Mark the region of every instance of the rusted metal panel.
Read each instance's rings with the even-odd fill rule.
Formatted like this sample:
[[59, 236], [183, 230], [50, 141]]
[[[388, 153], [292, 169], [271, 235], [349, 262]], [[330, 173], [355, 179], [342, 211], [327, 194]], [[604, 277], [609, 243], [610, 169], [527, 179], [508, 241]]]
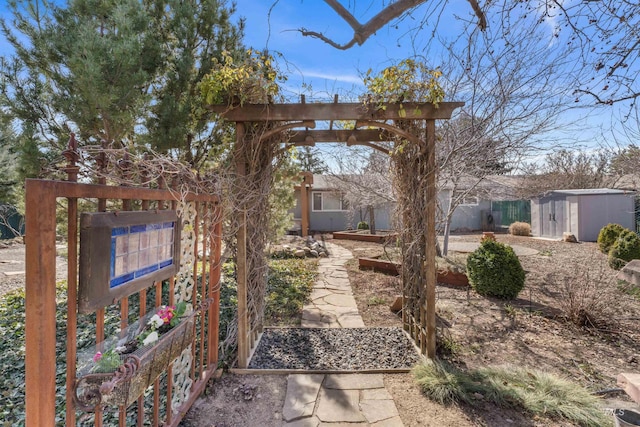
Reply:
[[[101, 185], [99, 184], [79, 184], [71, 182], [50, 180], [27, 179], [26, 182], [39, 182], [43, 192], [48, 192], [55, 193], [57, 197], [86, 198], [101, 199], [123, 199], [169, 201], [181, 200], [184, 196], [184, 201], [203, 201], [216, 202], [220, 199], [215, 195], [207, 194], [197, 194], [191, 193], [183, 194], [176, 191], [160, 189], [151, 189], [145, 188]], [[99, 207], [99, 211], [105, 210]]]
[[[115, 200], [123, 200], [123, 206], [134, 206], [133, 200], [141, 200], [143, 205], [148, 208], [150, 200], [171, 201], [174, 206], [179, 197], [169, 191], [81, 184], [58, 181], [28, 180], [26, 198], [27, 215], [26, 256], [27, 269], [26, 276], [26, 342], [27, 351], [26, 366], [26, 423], [27, 427], [56, 425], [56, 334], [55, 243], [56, 199], [65, 197], [69, 198], [68, 221], [69, 258], [67, 273], [68, 287], [67, 366], [76, 366], [76, 311], [78, 266], [76, 261], [78, 252], [76, 244], [78, 231], [76, 198], [95, 198], [103, 196]], [[160, 421], [160, 391], [170, 397], [171, 390], [155, 385], [154, 406], [152, 413], [137, 412], [137, 425], [150, 421], [158, 425], [161, 421], [175, 426], [203, 389], [207, 380], [215, 371], [218, 354], [212, 351], [208, 356], [206, 369], [201, 368], [198, 377], [192, 375], [194, 381], [194, 393], [177, 413], [168, 408], [166, 419]], [[219, 213], [217, 196], [190, 194], [187, 199], [206, 201], [203, 205]], [[96, 342], [104, 340], [104, 309], [99, 309], [96, 320]], [[75, 425], [75, 404], [67, 399], [67, 408], [64, 422], [68, 426]], [[200, 328], [204, 333], [196, 338], [202, 342], [207, 341], [207, 348], [217, 350], [217, 335], [204, 335], [205, 328]], [[120, 300], [121, 310], [121, 327], [126, 325], [129, 312], [127, 297]], [[72, 390], [76, 379], [74, 369], [68, 369], [66, 376], [67, 390]], [[156, 282], [156, 306], [163, 304], [162, 285]], [[146, 293], [140, 292], [140, 315], [144, 314], [147, 308]], [[126, 425], [128, 413], [125, 407], [119, 409], [119, 425]], [[218, 321], [218, 300], [214, 307], [207, 308], [211, 319]], [[95, 426], [103, 425], [103, 412], [97, 409], [94, 419]], [[210, 245], [220, 248], [220, 230], [219, 230], [210, 237], [216, 240]], [[107, 207], [107, 198], [98, 198], [99, 211]], [[129, 212], [120, 212], [117, 214], [126, 217]], [[219, 281], [219, 269], [215, 280]], [[202, 343], [197, 346], [202, 352]], [[205, 267], [202, 274], [208, 274]], [[220, 254], [218, 250], [218, 267]]]

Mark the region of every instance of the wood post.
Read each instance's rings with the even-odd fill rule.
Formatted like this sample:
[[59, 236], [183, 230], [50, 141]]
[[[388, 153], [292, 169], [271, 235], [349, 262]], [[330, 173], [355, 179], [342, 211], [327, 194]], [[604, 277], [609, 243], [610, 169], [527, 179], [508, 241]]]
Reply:
[[[237, 274], [238, 325], [237, 330], [238, 358], [238, 368], [247, 368], [249, 353], [248, 317], [247, 270], [247, 214], [246, 207], [243, 203], [237, 234], [237, 260], [236, 264]], [[236, 146], [241, 148], [244, 144], [245, 134], [245, 124], [241, 122], [236, 124]], [[241, 157], [236, 159], [237, 180], [246, 180], [246, 168], [245, 159]]]
[[426, 255], [426, 304], [427, 328], [427, 357], [431, 359], [435, 358], [436, 352], [436, 323], [435, 306], [436, 294], [435, 290], [436, 286], [436, 228], [435, 224], [436, 214], [436, 171], [435, 126], [435, 120], [426, 120], [426, 135], [427, 163], [426, 167], [427, 177], [427, 187], [426, 191], [427, 205], [425, 214], [427, 219], [425, 233]]
[[301, 200], [301, 236], [305, 238], [308, 234], [309, 228], [309, 189], [306, 182], [306, 176], [300, 188]]
[[56, 226], [55, 219], [56, 199], [54, 193], [32, 181], [26, 181], [26, 265], [30, 267], [26, 269], [26, 318], [25, 322], [26, 348], [25, 368], [26, 372], [26, 427], [35, 427], [53, 425], [55, 419], [56, 377], [56, 290], [55, 281], [56, 275], [55, 260]]

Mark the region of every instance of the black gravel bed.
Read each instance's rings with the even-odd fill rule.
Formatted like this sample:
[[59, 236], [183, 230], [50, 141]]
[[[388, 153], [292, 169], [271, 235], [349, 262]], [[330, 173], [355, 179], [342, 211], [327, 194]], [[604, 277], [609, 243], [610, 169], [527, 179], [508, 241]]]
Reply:
[[399, 369], [410, 369], [421, 360], [417, 349], [409, 337], [399, 328], [267, 328], [264, 332], [248, 366], [249, 369], [310, 370], [343, 370], [347, 371]]

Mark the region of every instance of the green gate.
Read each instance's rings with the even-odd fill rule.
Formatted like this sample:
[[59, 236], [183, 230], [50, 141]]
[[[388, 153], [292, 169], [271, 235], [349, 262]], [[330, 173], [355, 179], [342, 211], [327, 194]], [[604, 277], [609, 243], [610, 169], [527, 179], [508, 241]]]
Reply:
[[491, 211], [501, 211], [501, 226], [507, 227], [514, 222], [525, 222], [531, 224], [531, 205], [529, 200], [516, 200], [514, 201], [493, 201]]

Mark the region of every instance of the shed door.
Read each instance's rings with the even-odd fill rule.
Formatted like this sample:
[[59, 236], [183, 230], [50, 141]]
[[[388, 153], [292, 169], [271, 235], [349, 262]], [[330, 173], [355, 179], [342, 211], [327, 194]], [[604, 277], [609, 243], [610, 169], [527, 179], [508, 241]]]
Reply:
[[554, 238], [561, 237], [563, 232], [564, 222], [564, 200], [546, 199], [541, 206], [541, 237]]

